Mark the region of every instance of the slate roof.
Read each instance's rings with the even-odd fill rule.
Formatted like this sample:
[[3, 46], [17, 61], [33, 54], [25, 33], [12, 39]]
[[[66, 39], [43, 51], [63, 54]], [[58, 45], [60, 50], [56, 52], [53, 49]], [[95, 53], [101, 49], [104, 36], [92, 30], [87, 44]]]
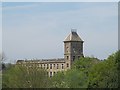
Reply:
[[77, 33], [78, 32], [72, 31], [71, 32], [65, 39], [64, 42], [71, 41], [82, 41], [83, 43], [83, 41], [79, 36]]

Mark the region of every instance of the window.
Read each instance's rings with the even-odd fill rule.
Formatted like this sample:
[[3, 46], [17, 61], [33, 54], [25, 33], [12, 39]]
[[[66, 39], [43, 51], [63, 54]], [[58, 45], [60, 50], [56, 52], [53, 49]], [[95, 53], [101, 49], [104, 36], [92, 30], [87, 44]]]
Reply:
[[41, 70], [42, 68], [42, 63], [41, 65]]
[[47, 64], [47, 69], [49, 69], [49, 64]]
[[50, 64], [50, 69], [52, 69], [52, 64]]
[[62, 70], [63, 68], [63, 63], [62, 65]]
[[52, 77], [52, 72], [50, 72], [50, 77]]
[[66, 50], [68, 54], [69, 49], [68, 51], [68, 46]]
[[67, 67], [69, 67], [69, 64], [67, 62]]
[[75, 56], [73, 56], [73, 62], [75, 60]]
[[55, 68], [55, 63], [54, 66]]
[[69, 58], [69, 56], [67, 56], [67, 61]]
[[80, 59], [80, 56], [78, 56], [78, 59]]
[[55, 76], [55, 71], [54, 74]]
[[59, 66], [59, 65], [58, 63], [57, 66], [57, 70]]
[[81, 54], [81, 49], [79, 51]]
[[44, 70], [45, 68], [45, 63], [44, 65]]

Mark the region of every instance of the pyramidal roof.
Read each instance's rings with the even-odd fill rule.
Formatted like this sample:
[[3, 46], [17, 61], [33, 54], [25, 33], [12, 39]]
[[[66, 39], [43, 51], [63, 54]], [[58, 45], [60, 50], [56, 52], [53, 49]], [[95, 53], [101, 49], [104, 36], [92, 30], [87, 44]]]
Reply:
[[66, 38], [64, 41], [64, 42], [71, 41], [82, 41], [83, 43], [83, 41], [79, 36], [76, 31], [71, 31], [71, 32]]

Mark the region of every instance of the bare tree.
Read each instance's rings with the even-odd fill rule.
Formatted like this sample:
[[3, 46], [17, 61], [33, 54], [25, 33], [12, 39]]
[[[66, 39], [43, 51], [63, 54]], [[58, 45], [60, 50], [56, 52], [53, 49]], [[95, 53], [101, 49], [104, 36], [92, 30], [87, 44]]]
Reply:
[[6, 57], [4, 52], [2, 52], [1, 56], [1, 60], [2, 62], [6, 60]]
[[4, 69], [5, 67], [4, 61], [6, 60], [6, 57], [4, 52], [3, 52], [1, 53], [0, 54], [0, 70]]

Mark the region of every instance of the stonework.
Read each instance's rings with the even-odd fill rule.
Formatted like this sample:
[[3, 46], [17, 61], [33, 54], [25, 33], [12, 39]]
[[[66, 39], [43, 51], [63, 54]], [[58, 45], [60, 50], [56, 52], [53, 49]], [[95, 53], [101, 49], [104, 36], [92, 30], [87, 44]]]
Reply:
[[77, 32], [73, 31], [71, 31], [71, 32], [68, 36], [64, 41], [64, 58], [53, 59], [49, 59], [35, 60], [18, 60], [16, 64], [19, 65], [24, 65], [24, 66], [28, 64], [28, 63], [32, 63], [30, 65], [34, 64], [35, 65], [38, 67], [43, 68], [47, 70], [48, 74], [50, 77], [52, 76], [59, 71], [66, 71], [66, 70], [71, 68], [71, 66], [74, 61], [75, 60], [80, 59], [78, 58], [83, 57], [83, 43], [82, 39], [78, 36]]

